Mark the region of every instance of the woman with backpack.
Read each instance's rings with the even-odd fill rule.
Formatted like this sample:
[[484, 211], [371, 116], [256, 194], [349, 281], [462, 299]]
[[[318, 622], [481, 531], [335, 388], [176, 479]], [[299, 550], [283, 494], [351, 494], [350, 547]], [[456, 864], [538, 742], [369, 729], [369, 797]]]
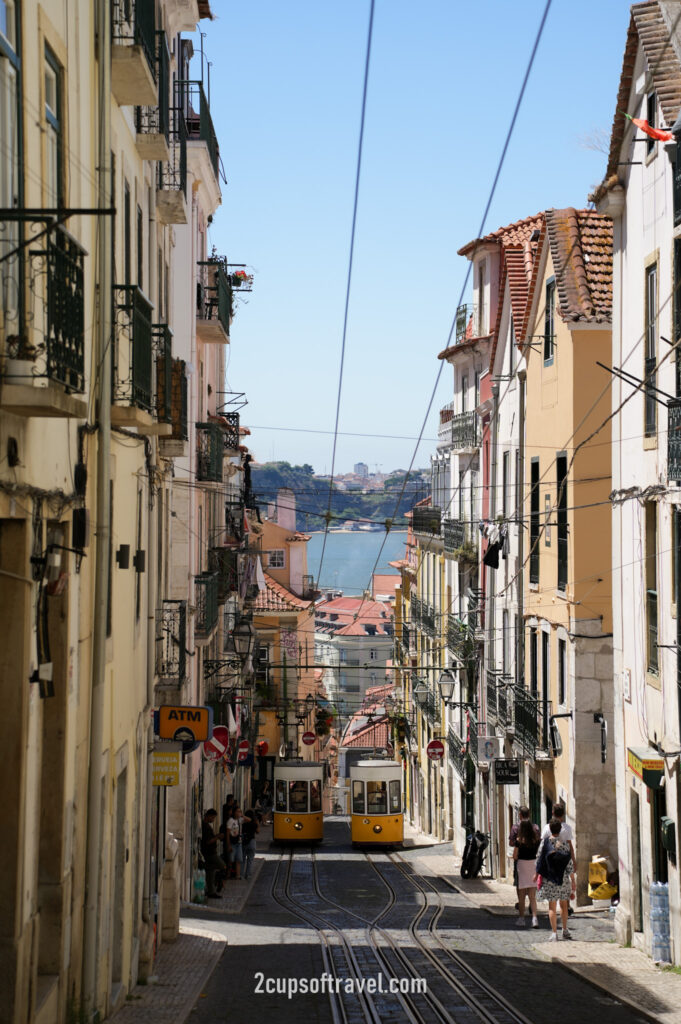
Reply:
[[535, 880], [539, 886], [538, 898], [549, 902], [549, 919], [552, 931], [549, 941], [557, 941], [557, 903], [560, 907], [564, 940], [570, 940], [572, 936], [568, 928], [568, 916], [569, 900], [575, 896], [575, 876], [570, 843], [560, 839], [562, 823], [559, 819], [553, 818], [549, 824], [550, 836], [543, 840], [535, 865]]

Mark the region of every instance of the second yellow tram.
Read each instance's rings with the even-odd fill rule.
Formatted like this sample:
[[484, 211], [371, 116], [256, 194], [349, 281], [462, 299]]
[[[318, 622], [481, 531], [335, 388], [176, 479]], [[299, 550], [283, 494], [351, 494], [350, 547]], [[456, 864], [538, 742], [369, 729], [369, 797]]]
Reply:
[[323, 783], [323, 767], [320, 763], [308, 762], [283, 762], [274, 765], [274, 774], [273, 842], [320, 842], [323, 838], [323, 818], [322, 805]]
[[353, 845], [379, 846], [401, 845], [404, 837], [404, 821], [402, 791], [402, 765], [398, 762], [375, 759], [361, 761], [350, 767], [351, 792], [351, 836]]

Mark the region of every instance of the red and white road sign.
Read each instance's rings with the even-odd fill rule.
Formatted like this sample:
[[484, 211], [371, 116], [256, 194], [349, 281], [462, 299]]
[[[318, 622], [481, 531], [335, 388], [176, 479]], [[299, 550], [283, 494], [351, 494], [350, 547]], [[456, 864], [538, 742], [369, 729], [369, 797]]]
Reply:
[[246, 740], [241, 740], [238, 745], [238, 762], [244, 762], [247, 758], [249, 754], [250, 748], [250, 743]]
[[307, 745], [311, 745], [314, 744], [316, 737], [314, 732], [310, 731], [305, 731], [302, 736], [302, 742]]
[[213, 728], [212, 737], [204, 742], [203, 747], [205, 757], [212, 760], [219, 760], [224, 756], [227, 751], [229, 740], [229, 732], [227, 727], [222, 725], [218, 725]]
[[428, 757], [433, 760], [440, 760], [444, 755], [444, 745], [440, 740], [434, 739], [427, 744], [426, 752]]
[[259, 756], [263, 757], [267, 754], [269, 749], [269, 745], [267, 741], [263, 740], [256, 744], [256, 749]]

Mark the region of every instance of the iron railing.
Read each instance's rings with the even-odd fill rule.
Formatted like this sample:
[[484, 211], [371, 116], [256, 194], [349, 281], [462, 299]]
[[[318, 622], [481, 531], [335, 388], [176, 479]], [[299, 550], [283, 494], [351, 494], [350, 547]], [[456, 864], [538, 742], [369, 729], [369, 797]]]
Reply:
[[160, 192], [181, 193], [186, 199], [187, 183], [187, 132], [183, 112], [175, 106], [168, 111], [169, 134], [169, 146], [170, 158], [167, 163], [157, 162], [157, 187]]
[[668, 411], [667, 470], [667, 476], [669, 480], [681, 480], [681, 399], [672, 399], [667, 403]]
[[201, 82], [189, 80], [178, 80], [176, 86], [178, 99], [176, 104], [183, 110], [187, 131], [188, 141], [201, 141], [206, 144], [216, 180], [219, 178], [219, 147], [213, 124], [209, 105]]
[[478, 309], [476, 305], [468, 303], [459, 305], [456, 314], [456, 326], [455, 330], [456, 342], [458, 344], [466, 340], [467, 337], [478, 337], [480, 332]]
[[412, 509], [412, 528], [414, 532], [427, 533], [432, 535], [439, 536], [441, 529], [441, 509], [436, 506], [418, 506]]
[[156, 77], [158, 88], [158, 102], [156, 106], [137, 106], [136, 111], [136, 129], [138, 134], [161, 134], [168, 140], [170, 135], [170, 106], [169, 102], [170, 88], [170, 55], [165, 31], [156, 31], [156, 55], [155, 59]]
[[[170, 437], [176, 440], [186, 441], [188, 436], [187, 403], [188, 399], [186, 366], [184, 360], [172, 359], [165, 355], [157, 355], [156, 366], [157, 381], [156, 404], [159, 422], [169, 422], [172, 426], [172, 432]], [[157, 327], [165, 325], [154, 325]]]
[[223, 430], [217, 422], [196, 423], [197, 445], [197, 479], [201, 481], [221, 482], [223, 477], [223, 455], [224, 451]]
[[513, 684], [511, 677], [502, 675], [500, 679], [497, 691], [497, 708], [498, 724], [504, 728], [506, 728], [511, 724], [511, 720], [509, 716], [509, 689]]
[[466, 751], [465, 744], [455, 731], [451, 725], [448, 730], [447, 743], [449, 759], [458, 775], [463, 779], [465, 771]]
[[196, 639], [207, 639], [216, 627], [218, 622], [218, 592], [219, 582], [217, 573], [205, 572], [194, 577], [195, 589], [195, 603], [196, 607], [194, 627], [194, 631]]
[[224, 450], [229, 451], [238, 452], [240, 441], [240, 417], [238, 412], [229, 412], [225, 413], [221, 413], [222, 424], [224, 435]]
[[499, 677], [498, 672], [488, 669], [486, 673], [486, 693], [487, 715], [488, 722], [493, 725], [498, 721], [498, 691]]
[[651, 589], [646, 592], [647, 647], [647, 668], [649, 672], [656, 674], [659, 672], [658, 633], [658, 602], [657, 591]]
[[443, 522], [444, 546], [445, 552], [452, 553], [462, 548], [466, 539], [466, 528], [464, 522], [456, 519], [445, 519]]
[[657, 360], [655, 355], [645, 358], [644, 368], [645, 374], [644, 390], [645, 424], [644, 435], [647, 437], [656, 435], [657, 427], [657, 392], [656, 388], [657, 378]]
[[422, 612], [421, 623], [423, 631], [430, 637], [434, 637], [436, 632], [436, 618], [434, 608], [430, 605], [422, 601], [421, 610]]
[[402, 623], [401, 631], [402, 635], [401, 639], [404, 655], [409, 656], [412, 649], [412, 640], [410, 628], [406, 623]]
[[420, 599], [414, 596], [413, 596], [410, 603], [411, 617], [412, 624], [417, 628], [421, 626], [422, 620], [422, 603]]
[[172, 386], [173, 372], [172, 349], [172, 332], [166, 324], [153, 324], [152, 329], [152, 342], [155, 354], [155, 392], [157, 421], [164, 423], [172, 423]]
[[550, 737], [551, 702], [537, 699], [534, 695], [520, 687], [514, 686], [509, 688], [512, 704], [512, 722], [515, 733], [515, 741], [522, 749], [524, 753], [534, 756], [537, 750], [551, 752]]
[[477, 642], [473, 631], [469, 628], [468, 624], [457, 617], [449, 613], [447, 617], [447, 635], [446, 639], [447, 647], [462, 661], [467, 662], [473, 656]]
[[70, 391], [83, 393], [84, 386], [84, 249], [63, 229], [58, 226], [50, 237], [45, 253], [47, 264], [47, 312], [46, 335], [47, 363], [46, 373], [49, 379], [60, 383]]
[[156, 616], [156, 672], [160, 681], [181, 685], [186, 677], [187, 625], [187, 603], [183, 600], [164, 600]]
[[477, 717], [471, 709], [468, 709], [467, 718], [467, 741], [468, 753], [476, 766], [478, 763], [478, 721]]
[[434, 724], [438, 723], [441, 718], [441, 706], [439, 698], [437, 698], [430, 688], [422, 692], [415, 690], [414, 694], [416, 701], [422, 712], [429, 721]]
[[155, 38], [156, 32], [155, 11], [156, 5], [154, 0], [114, 0], [112, 13], [113, 17], [112, 39], [115, 44], [124, 45], [135, 44], [141, 46], [144, 52], [151, 71], [155, 74]]
[[217, 587], [218, 603], [223, 604], [228, 598], [238, 592], [239, 584], [239, 558], [236, 549], [229, 547], [220, 546], [210, 548], [208, 554], [209, 570], [217, 575]]
[[152, 369], [152, 327], [151, 318], [152, 306], [137, 285], [114, 285], [115, 309], [115, 343], [113, 353], [114, 362], [112, 384], [114, 402], [133, 405], [150, 412], [153, 405]]
[[445, 438], [454, 449], [477, 448], [480, 444], [480, 424], [478, 415], [474, 410], [454, 415], [450, 422], [450, 434]]
[[204, 261], [199, 261], [199, 278], [197, 290], [197, 317], [199, 321], [219, 321], [225, 332], [229, 336], [233, 307], [232, 287], [226, 269], [226, 258], [217, 257]]

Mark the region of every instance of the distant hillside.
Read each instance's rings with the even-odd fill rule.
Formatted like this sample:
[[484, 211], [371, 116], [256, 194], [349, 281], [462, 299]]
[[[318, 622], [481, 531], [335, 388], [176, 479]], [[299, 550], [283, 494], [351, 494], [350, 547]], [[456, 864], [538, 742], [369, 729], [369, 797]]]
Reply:
[[[293, 466], [287, 462], [272, 462], [252, 466], [252, 486], [260, 507], [264, 511], [268, 503], [274, 502], [278, 490], [283, 487], [290, 487], [296, 496], [297, 526], [300, 530], [323, 530], [329, 499], [329, 479], [315, 476], [313, 467], [308, 464]], [[395, 507], [405, 474], [395, 474], [386, 480], [384, 489], [379, 492], [363, 494], [356, 491], [342, 491], [334, 489], [331, 507], [334, 520], [331, 525], [338, 525], [347, 519], [368, 520], [381, 524], [388, 518], [394, 518], [394, 525], [406, 528], [404, 514], [428, 493], [425, 485], [419, 477], [409, 479], [395, 517]]]

